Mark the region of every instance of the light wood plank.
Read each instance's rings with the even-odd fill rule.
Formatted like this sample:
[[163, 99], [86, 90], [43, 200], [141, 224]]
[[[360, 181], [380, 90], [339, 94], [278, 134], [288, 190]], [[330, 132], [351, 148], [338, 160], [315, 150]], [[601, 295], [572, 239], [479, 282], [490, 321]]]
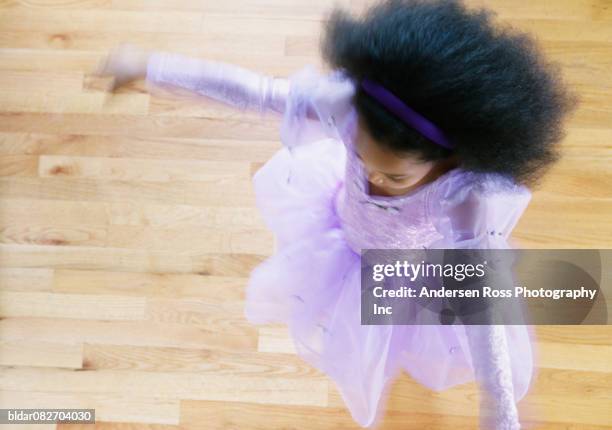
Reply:
[[81, 369], [83, 360], [83, 345], [77, 344], [56, 344], [42, 341], [32, 341], [25, 339], [12, 341], [0, 340], [0, 365], [5, 366], [24, 366], [53, 367], [73, 369]]
[[154, 392], [157, 399], [171, 399], [212, 400], [233, 402], [240, 401], [268, 404], [327, 406], [328, 383], [325, 379], [312, 377], [299, 379], [267, 376], [203, 375], [199, 373], [177, 372], [146, 372], [105, 370], [86, 372], [75, 372], [58, 369], [20, 368], [4, 368], [0, 374], [0, 383], [6, 391], [24, 391], [63, 392], [66, 385], [75, 393], [114, 394], [121, 393], [138, 397], [145, 397]]
[[112, 295], [97, 296], [81, 294], [62, 294], [42, 292], [18, 292], [2, 291], [0, 295], [0, 318], [17, 317], [64, 318], [104, 320], [145, 320], [145, 309], [146, 303], [144, 298], [136, 297], [110, 296]]
[[244, 300], [244, 289], [247, 279], [239, 277], [208, 276], [189, 273], [139, 273], [87, 270], [56, 269], [54, 274], [52, 288], [54, 292], [102, 295], [113, 295], [151, 297], [174, 298], [202, 298], [208, 303], [222, 304], [228, 301], [239, 301]]
[[[157, 424], [166, 424], [177, 425], [180, 420], [180, 404], [178, 400], [162, 398], [152, 395], [140, 397], [118, 393], [109, 394], [103, 393], [91, 393], [75, 391], [38, 391], [8, 390], [4, 389], [0, 393], [0, 402], [3, 408], [72, 408], [95, 409], [96, 427], [99, 421], [134, 422]], [[78, 424], [66, 424], [72, 427]], [[64, 425], [58, 424], [58, 429]], [[86, 425], [90, 428], [94, 425]]]
[[[1, 407], [96, 407], [97, 427], [104, 430], [279, 429], [358, 429], [332, 380], [297, 356], [288, 328], [281, 324], [250, 325], [243, 313], [250, 272], [275, 251], [273, 238], [255, 204], [251, 177], [281, 146], [279, 131], [282, 119], [277, 113], [242, 112], [209, 98], [177, 89], [150, 88], [140, 79], [108, 95], [109, 79], [91, 74], [109, 48], [123, 42], [233, 64], [276, 77], [288, 77], [310, 63], [327, 73], [317, 46], [326, 14], [334, 6], [327, 0], [237, 0], [215, 1], [171, 0], [51, 1], [39, 2], [0, 1], [0, 383]], [[559, 146], [563, 156], [533, 193], [533, 199], [512, 235], [513, 244], [529, 248], [608, 248], [610, 239], [612, 134], [612, 10], [609, 0], [568, 0], [530, 2], [510, 0], [466, 0], [468, 7], [486, 6], [498, 12], [495, 20], [535, 34], [549, 59], [559, 63], [565, 80], [582, 97], [579, 109], [567, 124], [567, 134]], [[608, 326], [537, 326], [536, 335], [537, 370], [532, 388], [519, 404], [523, 429], [601, 430], [610, 428], [612, 329]], [[439, 393], [431, 392], [404, 373], [390, 388], [378, 429], [477, 429], [479, 392], [473, 382]], [[358, 14], [373, 2], [369, 0], [341, 0], [334, 3]], [[67, 429], [69, 425], [19, 426], [6, 427]]]
[[19, 341], [25, 339], [33, 341], [67, 344], [95, 343], [104, 344], [186, 348], [204, 348], [217, 349], [221, 351], [254, 351], [256, 347], [256, 341], [253, 331], [244, 330], [232, 333], [223, 333], [215, 331], [213, 326], [208, 329], [184, 324], [158, 323], [150, 321], [109, 321], [33, 318], [5, 318], [0, 320], [0, 332], [4, 341]]
[[53, 286], [54, 274], [53, 269], [45, 268], [22, 268], [16, 267], [12, 268], [0, 267], [0, 289], [6, 291], [25, 291], [32, 292], [36, 291], [45, 292], [50, 292]]

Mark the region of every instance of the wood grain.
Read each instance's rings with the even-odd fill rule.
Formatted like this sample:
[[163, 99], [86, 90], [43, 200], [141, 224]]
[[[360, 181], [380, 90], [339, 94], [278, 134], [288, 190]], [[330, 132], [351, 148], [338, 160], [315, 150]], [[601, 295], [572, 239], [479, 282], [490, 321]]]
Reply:
[[[288, 328], [280, 324], [250, 325], [244, 317], [245, 288], [251, 271], [275, 251], [274, 239], [256, 207], [251, 178], [279, 148], [280, 115], [237, 111], [214, 100], [175, 89], [151, 89], [138, 80], [109, 95], [109, 80], [91, 73], [107, 50], [123, 42], [236, 64], [265, 74], [286, 77], [308, 63], [326, 70], [318, 52], [321, 25], [332, 3], [327, 0], [279, 0], [171, 1], [121, 0], [30, 1], [2, 0], [0, 12], [0, 408], [96, 408], [96, 425], [4, 426], [17, 429], [190, 430], [358, 429], [332, 380], [297, 356]], [[501, 21], [536, 35], [550, 59], [560, 63], [565, 79], [581, 95], [581, 106], [568, 124], [561, 146], [563, 156], [533, 192], [533, 200], [512, 235], [516, 245], [528, 248], [609, 248], [612, 235], [612, 126], [612, 5], [609, 0], [560, 0], [556, 1], [468, 0], [467, 5], [492, 7]], [[538, 367], [532, 388], [518, 405], [525, 430], [599, 430], [612, 428], [612, 329], [607, 326], [536, 326]], [[385, 412], [377, 429], [475, 429], [478, 425], [478, 389], [472, 382], [441, 392], [431, 392], [403, 373], [388, 389]], [[335, 3], [357, 13], [373, 2], [369, 0], [342, 0]]]

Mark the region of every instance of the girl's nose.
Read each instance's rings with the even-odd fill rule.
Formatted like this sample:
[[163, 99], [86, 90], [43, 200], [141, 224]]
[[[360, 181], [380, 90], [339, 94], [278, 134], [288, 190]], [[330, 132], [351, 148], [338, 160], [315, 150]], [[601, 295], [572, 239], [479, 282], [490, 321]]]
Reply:
[[368, 175], [368, 180], [372, 183], [376, 184], [377, 185], [381, 185], [384, 183], [384, 179], [383, 176], [378, 173], [374, 172]]

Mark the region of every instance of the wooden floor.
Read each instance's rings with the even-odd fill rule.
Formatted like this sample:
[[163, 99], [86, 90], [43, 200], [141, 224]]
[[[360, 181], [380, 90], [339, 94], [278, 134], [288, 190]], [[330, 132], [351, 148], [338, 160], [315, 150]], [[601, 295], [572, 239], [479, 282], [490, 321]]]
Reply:
[[[249, 272], [274, 251], [273, 239], [256, 210], [250, 178], [279, 147], [279, 118], [240, 113], [211, 100], [182, 95], [170, 97], [150, 96], [141, 80], [111, 96], [103, 91], [108, 82], [90, 74], [104, 54], [121, 41], [235, 64], [283, 77], [308, 63], [321, 66], [317, 48], [321, 19], [333, 2], [326, 0], [125, 0], [21, 1], [1, 0], [0, 5], [0, 317], [0, 408], [96, 408], [97, 427], [105, 429], [309, 429], [357, 429], [332, 382], [297, 358], [284, 326], [251, 326], [243, 317], [244, 291]], [[612, 0], [483, 0], [469, 5], [485, 4], [497, 10], [499, 19], [537, 34], [551, 59], [562, 63], [567, 79], [579, 91], [583, 103], [568, 126], [564, 159], [551, 171], [513, 235], [520, 246], [535, 248], [609, 248], [612, 243]], [[538, 326], [538, 373], [532, 390], [519, 406], [526, 429], [612, 429], [612, 326]], [[476, 429], [478, 392], [472, 383], [435, 394], [403, 375], [394, 383], [382, 429]], [[337, 2], [359, 12], [362, 2], [345, 0]]]

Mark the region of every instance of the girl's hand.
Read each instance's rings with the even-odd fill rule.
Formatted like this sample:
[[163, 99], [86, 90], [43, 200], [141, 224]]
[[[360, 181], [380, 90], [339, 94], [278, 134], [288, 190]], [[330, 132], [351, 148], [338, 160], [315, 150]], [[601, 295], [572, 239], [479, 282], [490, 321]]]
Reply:
[[147, 63], [151, 51], [128, 43], [124, 43], [112, 49], [99, 63], [93, 74], [96, 76], [110, 75], [114, 77], [114, 81], [111, 87], [111, 91], [131, 81], [146, 77]]

